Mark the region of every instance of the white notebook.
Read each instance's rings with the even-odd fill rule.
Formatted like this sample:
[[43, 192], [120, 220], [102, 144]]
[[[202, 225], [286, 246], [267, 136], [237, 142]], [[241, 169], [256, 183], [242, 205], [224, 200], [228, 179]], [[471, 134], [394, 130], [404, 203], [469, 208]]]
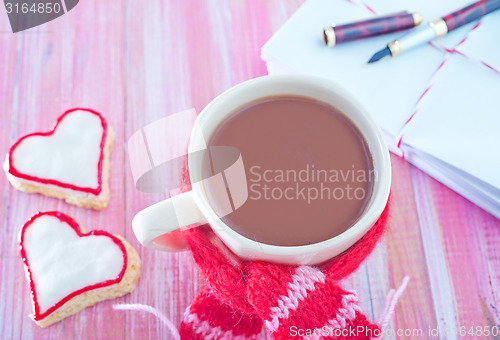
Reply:
[[[479, 26], [477, 21], [462, 27], [435, 41], [435, 46], [425, 45], [394, 58], [386, 58], [374, 64], [366, 64], [371, 55], [404, 33], [400, 32], [328, 48], [324, 45], [322, 33], [324, 27], [332, 23], [340, 24], [375, 16], [368, 7], [380, 15], [405, 10], [422, 13], [425, 21], [435, 19], [470, 4], [471, 0], [378, 0], [309, 0], [300, 7], [292, 17], [262, 48], [262, 59], [267, 62], [269, 74], [300, 73], [312, 74], [330, 79], [342, 85], [360, 100], [374, 117], [383, 131], [391, 151], [404, 157], [410, 162], [500, 219], [500, 72], [500, 11], [490, 14], [482, 19]], [[463, 54], [444, 52], [442, 47], [456, 50]]]

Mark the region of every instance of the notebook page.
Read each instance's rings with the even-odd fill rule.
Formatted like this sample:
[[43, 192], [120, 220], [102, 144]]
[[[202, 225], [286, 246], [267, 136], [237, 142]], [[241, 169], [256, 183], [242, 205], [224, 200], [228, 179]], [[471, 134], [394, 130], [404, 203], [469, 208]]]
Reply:
[[405, 131], [403, 138], [403, 146], [408, 145], [443, 161], [500, 190], [500, 153], [497, 149], [500, 145], [500, 75], [481, 65], [458, 55], [452, 55], [438, 72], [436, 80], [419, 105], [419, 109]]
[[492, 13], [482, 19], [480, 26], [471, 32], [466, 42], [458, 47], [459, 51], [475, 59], [483, 61], [500, 72], [500, 44], [499, 46], [500, 38], [500, 11]]

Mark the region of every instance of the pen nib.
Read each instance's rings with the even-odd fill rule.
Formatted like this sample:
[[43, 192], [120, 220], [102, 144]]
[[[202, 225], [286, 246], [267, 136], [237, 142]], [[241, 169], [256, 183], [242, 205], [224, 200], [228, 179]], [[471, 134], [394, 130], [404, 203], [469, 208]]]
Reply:
[[387, 56], [391, 55], [391, 51], [390, 51], [389, 47], [385, 47], [385, 48], [375, 53], [368, 62], [369, 63], [373, 63]]

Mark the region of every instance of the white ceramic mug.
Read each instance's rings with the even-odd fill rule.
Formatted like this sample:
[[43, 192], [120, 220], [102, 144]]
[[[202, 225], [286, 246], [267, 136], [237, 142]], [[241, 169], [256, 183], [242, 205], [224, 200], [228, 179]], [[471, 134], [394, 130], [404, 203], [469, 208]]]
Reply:
[[[303, 75], [278, 75], [261, 77], [244, 82], [224, 92], [206, 106], [196, 119], [195, 126], [191, 135], [188, 150], [188, 162], [189, 176], [192, 181], [192, 190], [178, 195], [140, 211], [134, 218], [132, 223], [134, 232], [141, 244], [154, 248], [170, 250], [177, 248], [175, 244], [164, 237], [180, 227], [210, 222], [210, 226], [220, 238], [234, 253], [243, 258], [269, 261], [278, 263], [308, 265], [318, 264], [343, 252], [359, 240], [375, 223], [381, 215], [388, 200], [391, 182], [391, 167], [388, 149], [381, 133], [376, 123], [364, 107], [349, 93], [339, 85], [321, 78]], [[260, 243], [242, 236], [228, 226], [217, 216], [208, 199], [202, 182], [192, 180], [202, 177], [202, 165], [191, 156], [197, 151], [201, 149], [219, 125], [240, 107], [262, 98], [282, 95], [302, 96], [321, 101], [337, 108], [355, 124], [365, 139], [372, 156], [374, 169], [374, 183], [372, 196], [363, 214], [353, 226], [338, 236], [315, 244], [299, 246], [279, 246]], [[163, 238], [162, 242], [154, 241]]]

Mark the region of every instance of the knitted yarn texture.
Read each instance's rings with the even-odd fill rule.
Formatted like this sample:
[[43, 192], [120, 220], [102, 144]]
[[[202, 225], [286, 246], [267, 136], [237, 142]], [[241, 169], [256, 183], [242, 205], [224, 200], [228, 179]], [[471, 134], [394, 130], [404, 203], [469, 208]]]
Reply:
[[[187, 309], [179, 331], [181, 339], [258, 339], [262, 337], [264, 327], [269, 330], [274, 339], [370, 339], [379, 337], [380, 328], [377, 324], [370, 322], [359, 307], [357, 295], [354, 291], [347, 291], [340, 287], [339, 281], [354, 272], [372, 251], [385, 229], [388, 216], [388, 204], [380, 218], [361, 240], [341, 254], [318, 266], [292, 266], [256, 261], [243, 260], [230, 251], [207, 225], [189, 229], [184, 232], [195, 260], [206, 280], [206, 286]], [[186, 190], [189, 180], [186, 170], [182, 178]]]

